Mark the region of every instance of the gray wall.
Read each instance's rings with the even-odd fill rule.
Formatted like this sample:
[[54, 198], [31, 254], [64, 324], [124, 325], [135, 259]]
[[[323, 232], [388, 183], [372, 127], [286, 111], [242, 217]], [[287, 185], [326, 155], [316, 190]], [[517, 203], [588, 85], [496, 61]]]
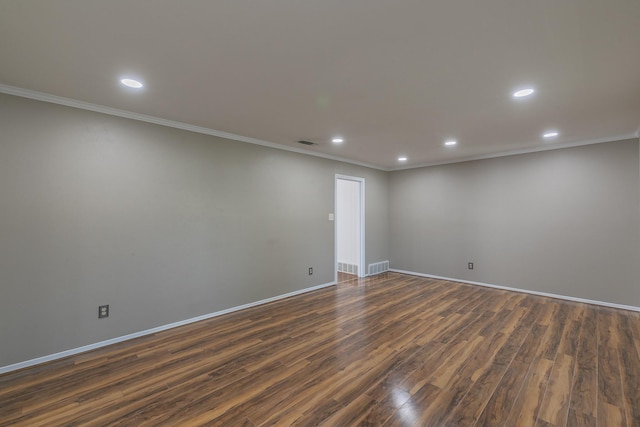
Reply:
[[[0, 95], [0, 337], [0, 366], [11, 364], [333, 281], [334, 277], [334, 222], [328, 221], [328, 213], [334, 212], [334, 179], [336, 173], [366, 178], [366, 263], [388, 259], [388, 176], [384, 172], [333, 161], [6, 95]], [[111, 304], [110, 318], [97, 320], [97, 306]], [[309, 266], [314, 266], [314, 276], [306, 274]]]
[[[363, 177], [366, 181], [366, 264], [390, 259], [392, 268], [552, 293], [640, 306], [640, 280], [636, 268], [640, 260], [640, 159], [637, 140], [611, 143], [389, 173], [343, 163], [0, 94], [0, 367], [333, 281], [334, 277], [334, 223], [326, 218], [334, 209], [334, 174]], [[111, 318], [97, 320], [97, 305], [111, 305]], [[475, 262], [475, 271], [466, 270], [467, 261]], [[308, 266], [314, 266], [315, 275], [307, 276]]]
[[[390, 172], [390, 245], [391, 267], [395, 269], [635, 306], [640, 306], [640, 276], [637, 269], [640, 261], [640, 181], [638, 140], [624, 141], [402, 171]], [[473, 271], [467, 269], [467, 261], [476, 263]]]

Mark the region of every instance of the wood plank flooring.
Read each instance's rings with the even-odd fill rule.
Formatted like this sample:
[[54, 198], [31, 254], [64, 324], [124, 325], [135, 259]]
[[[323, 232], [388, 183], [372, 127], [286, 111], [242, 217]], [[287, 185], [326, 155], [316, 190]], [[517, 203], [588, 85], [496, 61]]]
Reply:
[[617, 310], [523, 294], [392, 273], [365, 279], [341, 276], [346, 281], [332, 287], [133, 340], [66, 359], [0, 376], [0, 426], [145, 426], [150, 425], [275, 426], [640, 426], [640, 313]]

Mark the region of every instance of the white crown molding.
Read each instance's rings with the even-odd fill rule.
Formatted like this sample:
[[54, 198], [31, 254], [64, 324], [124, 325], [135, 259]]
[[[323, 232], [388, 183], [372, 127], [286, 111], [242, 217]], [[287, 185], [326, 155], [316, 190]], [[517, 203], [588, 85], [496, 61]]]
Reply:
[[249, 137], [203, 127], [114, 108], [49, 94], [8, 85], [0, 84], [0, 93], [12, 95], [72, 107], [130, 119], [223, 138], [286, 151], [337, 161], [382, 171], [389, 172], [473, 161], [560, 149], [629, 139], [640, 138], [640, 129], [633, 134], [627, 134], [583, 141], [578, 141], [549, 145], [544, 145], [477, 156], [472, 156], [446, 161], [434, 162], [395, 167], [382, 167], [337, 156], [311, 151], [307, 149], [287, 146]]
[[159, 125], [193, 132], [252, 144], [332, 160], [383, 171], [388, 170], [378, 166], [341, 157], [312, 151], [303, 148], [293, 147], [235, 134], [176, 121], [156, 117], [105, 106], [72, 99], [8, 85], [0, 84], [0, 93], [12, 95], [36, 100], [105, 114]]
[[563, 295], [510, 287], [479, 282], [464, 280], [409, 271], [396, 269], [389, 269], [389, 271], [404, 274], [422, 277], [444, 280], [492, 288], [503, 290], [525, 293], [540, 296], [569, 301], [589, 304], [631, 311], [640, 312], [640, 307], [626, 305], [601, 301]]
[[335, 281], [269, 298], [215, 312], [161, 326], [118, 337], [111, 339], [64, 351], [4, 366], [0, 366], [0, 374], [6, 373], [71, 356], [114, 344], [167, 330], [230, 313], [276, 301], [298, 295], [328, 287], [336, 285]]
[[549, 145], [543, 145], [541, 146], [495, 153], [484, 155], [467, 157], [448, 161], [428, 163], [424, 163], [417, 165], [411, 165], [389, 169], [386, 171], [396, 171], [436, 166], [450, 164], [503, 157], [532, 153], [561, 149], [582, 146], [639, 138], [638, 133], [634, 134], [627, 134], [609, 137], [594, 139], [583, 141], [578, 141]]

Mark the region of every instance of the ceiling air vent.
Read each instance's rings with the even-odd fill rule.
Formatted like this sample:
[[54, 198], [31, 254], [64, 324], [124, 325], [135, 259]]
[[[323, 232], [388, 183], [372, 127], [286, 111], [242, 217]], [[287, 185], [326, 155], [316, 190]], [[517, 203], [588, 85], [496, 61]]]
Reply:
[[301, 141], [297, 141], [298, 143], [309, 146], [316, 145], [316, 143], [309, 141], [303, 140], [299, 140]]

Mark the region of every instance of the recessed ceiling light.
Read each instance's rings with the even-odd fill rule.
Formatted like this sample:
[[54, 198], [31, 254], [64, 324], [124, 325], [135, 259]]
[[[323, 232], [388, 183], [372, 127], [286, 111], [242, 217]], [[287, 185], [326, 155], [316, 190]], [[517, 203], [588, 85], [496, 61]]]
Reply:
[[344, 139], [341, 137], [334, 137], [332, 140], [332, 142], [338, 144], [344, 142]]
[[128, 78], [124, 78], [119, 81], [125, 86], [138, 89], [143, 87], [143, 84], [139, 81], [132, 79]]
[[526, 97], [527, 96], [531, 95], [536, 91], [532, 88], [523, 88], [513, 93], [513, 97], [518, 98]]
[[403, 162], [407, 161], [407, 157], [405, 156], [400, 156], [402, 157], [398, 157], [398, 161]]
[[444, 143], [447, 146], [453, 146], [457, 144], [457, 141], [453, 140], [449, 140]]
[[542, 135], [544, 139], [545, 138], [553, 138], [559, 135], [560, 134], [556, 131], [550, 131], [548, 132], [547, 132]]

